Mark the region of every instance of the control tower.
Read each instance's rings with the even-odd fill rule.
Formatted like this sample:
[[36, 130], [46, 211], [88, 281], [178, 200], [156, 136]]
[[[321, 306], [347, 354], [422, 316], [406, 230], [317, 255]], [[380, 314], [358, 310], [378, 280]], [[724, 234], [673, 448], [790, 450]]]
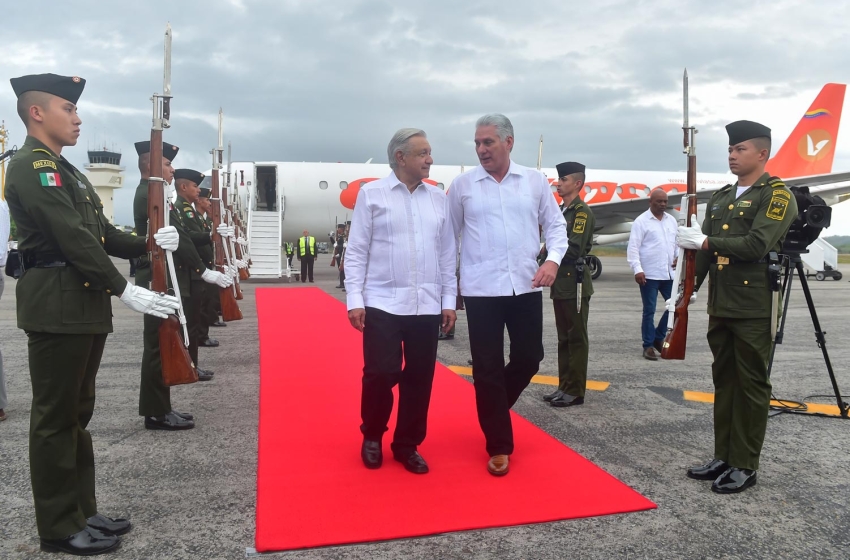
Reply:
[[114, 224], [113, 190], [123, 187], [124, 177], [124, 167], [120, 167], [121, 153], [104, 148], [100, 150], [88, 150], [88, 157], [89, 162], [85, 167], [87, 177], [103, 202], [103, 213], [110, 222]]

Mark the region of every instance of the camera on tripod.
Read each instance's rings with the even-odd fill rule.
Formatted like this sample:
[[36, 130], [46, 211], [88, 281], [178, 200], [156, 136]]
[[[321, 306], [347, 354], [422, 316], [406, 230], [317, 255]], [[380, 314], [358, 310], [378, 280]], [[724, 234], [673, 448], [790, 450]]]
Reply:
[[807, 253], [807, 247], [816, 240], [824, 228], [830, 227], [832, 210], [821, 197], [811, 194], [808, 187], [804, 186], [796, 187], [789, 188], [795, 197], [798, 208], [798, 215], [790, 227], [783, 244], [783, 253]]

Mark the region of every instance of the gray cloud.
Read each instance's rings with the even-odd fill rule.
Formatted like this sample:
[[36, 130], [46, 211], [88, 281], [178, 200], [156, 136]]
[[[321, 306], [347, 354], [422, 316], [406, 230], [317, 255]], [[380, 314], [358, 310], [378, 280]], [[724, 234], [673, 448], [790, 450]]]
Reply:
[[[86, 148], [113, 144], [123, 151], [129, 185], [138, 180], [132, 143], [150, 135], [150, 93], [161, 90], [162, 34], [166, 18], [174, 28], [173, 88], [175, 97], [172, 127], [164, 137], [182, 148], [175, 165], [207, 169], [216, 139], [214, 124], [218, 107], [225, 108], [225, 139], [233, 142], [235, 160], [330, 161], [383, 161], [387, 139], [400, 126], [418, 126], [428, 131], [437, 163], [473, 165], [472, 124], [484, 112], [500, 111], [512, 118], [518, 135], [513, 158], [530, 166], [536, 162], [538, 137], [545, 135], [544, 166], [575, 158], [595, 168], [682, 170], [679, 91], [682, 68], [689, 68], [700, 127], [700, 170], [725, 171], [725, 122], [739, 117], [712, 109], [718, 101], [705, 92], [711, 84], [730, 84], [733, 98], [744, 104], [793, 98], [799, 91], [815, 92], [828, 81], [846, 82], [850, 59], [845, 22], [850, 18], [850, 6], [837, 0], [809, 3], [795, 0], [774, 4], [659, 0], [651, 3], [607, 0], [577, 6], [555, 1], [526, 2], [437, 0], [419, 5], [367, 0], [253, 0], [116, 3], [106, 10], [102, 2], [83, 0], [72, 3], [49, 2], [42, 10], [54, 23], [50, 35], [25, 5], [4, 6], [4, 51], [0, 72], [3, 78], [47, 71], [86, 77], [88, 85], [79, 106], [84, 123], [80, 144], [63, 153], [82, 167]], [[17, 120], [11, 88], [0, 84], [0, 118], [5, 118], [16, 143], [22, 143], [24, 132]], [[116, 223], [130, 223], [132, 187], [116, 191]], [[835, 169], [850, 169], [850, 140], [837, 151]], [[795, 101], [786, 110], [798, 115], [807, 109]]]

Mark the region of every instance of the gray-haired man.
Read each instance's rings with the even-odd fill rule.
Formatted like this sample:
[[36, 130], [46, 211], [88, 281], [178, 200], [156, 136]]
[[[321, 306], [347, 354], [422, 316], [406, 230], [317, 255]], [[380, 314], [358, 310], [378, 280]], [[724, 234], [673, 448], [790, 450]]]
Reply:
[[427, 418], [436, 360], [438, 325], [447, 333], [454, 325], [457, 288], [455, 280], [456, 246], [446, 197], [442, 190], [424, 183], [432, 166], [431, 149], [423, 130], [407, 128], [397, 131], [387, 147], [392, 172], [386, 178], [374, 181], [362, 187], [356, 199], [345, 257], [345, 287], [347, 292], [348, 316], [352, 326], [363, 333], [364, 362], [361, 404], [363, 442], [361, 456], [366, 468], [379, 468], [382, 463], [381, 439], [393, 410], [393, 386], [399, 384], [399, 407], [392, 447], [393, 455], [408, 471], [418, 474], [428, 473], [428, 465], [416, 450], [426, 436]]

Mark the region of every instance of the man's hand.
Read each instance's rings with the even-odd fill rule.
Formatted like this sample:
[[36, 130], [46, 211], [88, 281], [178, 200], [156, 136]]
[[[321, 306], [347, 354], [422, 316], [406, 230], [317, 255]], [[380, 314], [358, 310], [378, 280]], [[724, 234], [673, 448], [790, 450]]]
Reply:
[[543, 286], [551, 286], [554, 282], [558, 269], [558, 265], [552, 261], [546, 261], [539, 268], [532, 281], [532, 287], [535, 288]]
[[178, 248], [179, 242], [179, 234], [174, 226], [167, 226], [159, 229], [154, 235], [155, 243], [165, 251], [174, 252]]
[[365, 317], [366, 313], [364, 308], [357, 308], [349, 311], [348, 313], [348, 317], [351, 324], [354, 328], [361, 332], [365, 329]]
[[696, 215], [692, 215], [691, 220], [691, 226], [679, 226], [678, 230], [677, 239], [678, 245], [685, 249], [696, 250], [700, 250], [704, 248], [704, 244], [708, 237], [702, 233], [700, 225], [697, 221]]
[[644, 271], [639, 273], [635, 274], [635, 282], [642, 286], [646, 285], [646, 279]]
[[673, 260], [672, 268], [675, 270], [677, 266], [678, 262], [678, 256], [677, 256], [675, 257], [674, 258], [674, 262]]
[[457, 318], [455, 310], [446, 309], [442, 309], [442, 314], [441, 329], [444, 334], [447, 334], [454, 326]]

